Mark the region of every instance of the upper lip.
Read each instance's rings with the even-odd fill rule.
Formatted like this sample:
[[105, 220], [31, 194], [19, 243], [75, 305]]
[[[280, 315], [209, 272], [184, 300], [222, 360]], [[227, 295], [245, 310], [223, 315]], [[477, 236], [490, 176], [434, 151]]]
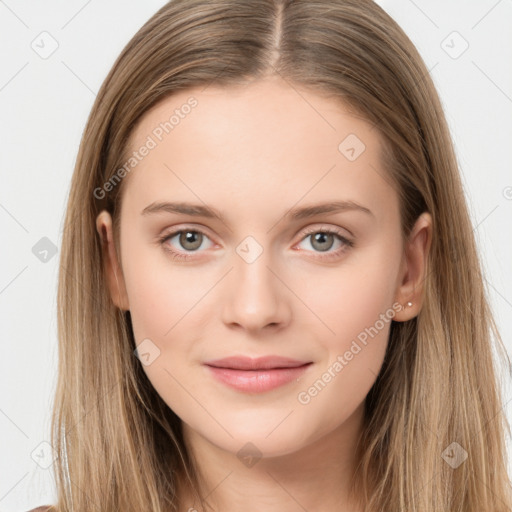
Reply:
[[235, 356], [219, 359], [207, 361], [204, 364], [215, 367], [243, 370], [252, 370], [299, 367], [309, 363], [308, 361], [304, 361], [273, 355], [255, 358], [243, 356]]

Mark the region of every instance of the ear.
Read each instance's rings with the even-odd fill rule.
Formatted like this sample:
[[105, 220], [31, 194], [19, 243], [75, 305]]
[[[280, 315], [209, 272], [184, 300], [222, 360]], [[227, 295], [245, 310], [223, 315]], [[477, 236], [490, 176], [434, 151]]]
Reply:
[[[421, 309], [423, 298], [423, 292], [427, 269], [428, 254], [430, 249], [432, 237], [432, 217], [428, 212], [424, 212], [418, 218], [411, 232], [404, 249], [401, 267], [398, 278], [397, 289], [395, 295], [395, 301], [402, 305], [402, 309], [396, 313], [393, 319], [396, 321], [406, 321], [416, 316]], [[412, 303], [411, 307], [407, 303]]]
[[101, 239], [103, 261], [106, 278], [112, 300], [116, 306], [123, 310], [129, 310], [129, 304], [124, 279], [117, 256], [114, 242], [112, 220], [111, 215], [104, 209], [98, 216], [96, 220], [96, 227]]

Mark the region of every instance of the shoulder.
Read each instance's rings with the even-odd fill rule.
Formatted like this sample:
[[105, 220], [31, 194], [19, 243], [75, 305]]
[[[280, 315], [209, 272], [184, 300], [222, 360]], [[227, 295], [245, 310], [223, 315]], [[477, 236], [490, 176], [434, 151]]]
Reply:
[[45, 505], [47, 506], [42, 506], [32, 509], [29, 511], [27, 512], [54, 512], [54, 510], [56, 510], [49, 505]]

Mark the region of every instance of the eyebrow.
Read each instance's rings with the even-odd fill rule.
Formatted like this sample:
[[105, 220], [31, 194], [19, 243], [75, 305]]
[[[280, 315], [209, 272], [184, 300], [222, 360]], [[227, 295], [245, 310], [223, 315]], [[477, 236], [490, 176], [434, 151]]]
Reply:
[[[374, 213], [368, 208], [350, 200], [344, 200], [342, 201], [333, 201], [311, 205], [290, 209], [283, 217], [288, 220], [300, 220], [326, 213], [334, 213], [346, 211], [359, 211], [375, 217]], [[184, 202], [153, 202], [142, 211], [140, 215], [146, 215], [158, 213], [175, 213], [207, 218], [217, 219], [226, 225], [226, 220], [222, 213], [212, 207], [203, 205]]]

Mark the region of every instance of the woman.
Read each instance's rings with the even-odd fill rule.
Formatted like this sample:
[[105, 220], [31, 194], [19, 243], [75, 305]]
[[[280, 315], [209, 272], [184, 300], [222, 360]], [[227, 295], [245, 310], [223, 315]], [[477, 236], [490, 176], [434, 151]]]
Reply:
[[483, 278], [451, 140], [439, 99], [422, 59], [406, 35], [384, 11], [371, 1], [287, 1], [170, 1], [145, 24], [124, 49], [99, 92], [83, 136], [68, 201], [59, 278], [59, 379], [53, 419], [53, 446], [61, 456], [56, 460], [58, 501], [52, 510], [223, 511], [244, 510], [433, 511], [506, 511], [512, 506], [505, 460], [505, 421], [491, 342], [493, 333], [503, 349], [483, 288]]

